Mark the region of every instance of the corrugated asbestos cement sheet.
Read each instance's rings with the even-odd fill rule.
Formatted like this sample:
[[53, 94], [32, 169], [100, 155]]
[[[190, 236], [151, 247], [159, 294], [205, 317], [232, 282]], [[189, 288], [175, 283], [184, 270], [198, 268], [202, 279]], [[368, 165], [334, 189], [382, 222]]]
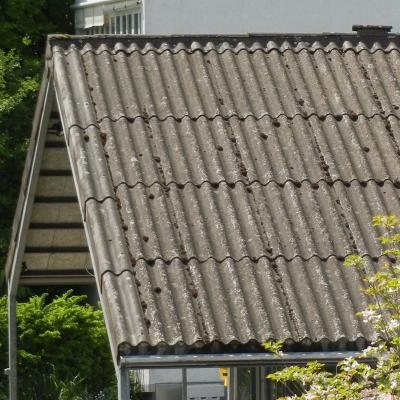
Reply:
[[348, 36], [225, 37], [169, 38], [100, 37], [50, 41], [56, 89], [63, 117], [69, 152], [77, 168], [79, 196], [85, 215], [97, 272], [115, 346], [120, 352], [255, 351], [265, 339], [283, 339], [291, 349], [342, 348], [362, 344], [374, 335], [354, 313], [367, 305], [359, 290], [361, 279], [354, 270], [341, 268], [345, 257], [356, 252], [363, 256], [370, 271], [382, 261], [381, 248], [369, 223], [373, 215], [399, 212], [400, 162], [400, 61], [399, 38]]

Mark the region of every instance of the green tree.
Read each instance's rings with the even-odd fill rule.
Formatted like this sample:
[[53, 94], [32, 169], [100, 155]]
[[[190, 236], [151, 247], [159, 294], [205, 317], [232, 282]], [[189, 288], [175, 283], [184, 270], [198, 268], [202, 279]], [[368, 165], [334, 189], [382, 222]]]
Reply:
[[[0, 265], [3, 265], [8, 246], [9, 233], [20, 184], [20, 179], [31, 121], [29, 120], [39, 84], [36, 76], [27, 76], [26, 71], [22, 68], [20, 56], [13, 50], [6, 52], [0, 49], [0, 178]], [[29, 117], [21, 119], [21, 115]]]
[[[102, 312], [84, 303], [85, 296], [72, 296], [72, 290], [68, 292], [49, 301], [46, 293], [40, 296], [33, 296], [27, 301], [17, 303], [18, 337], [18, 356], [19, 398], [28, 400], [54, 400], [63, 394], [65, 400], [69, 394], [80, 395], [87, 393], [88, 398], [95, 396], [113, 386], [114, 380], [114, 370], [109, 349], [108, 340], [103, 320]], [[0, 299], [0, 366], [2, 370], [6, 367], [7, 357], [4, 345], [7, 341], [7, 316], [6, 299], [3, 295]], [[2, 380], [0, 386], [0, 392], [6, 393], [7, 380]]]
[[70, 7], [74, 1], [70, 0], [2, 0], [0, 4], [0, 48], [6, 51], [13, 49], [25, 57], [37, 57], [40, 59], [44, 51], [44, 46], [47, 34], [56, 33], [70, 33], [73, 29], [72, 13]]
[[[376, 340], [357, 358], [348, 358], [338, 364], [336, 372], [330, 372], [323, 364], [316, 362], [309, 363], [305, 366], [292, 366], [267, 376], [278, 383], [295, 385], [299, 389], [298, 394], [294, 394], [285, 399], [318, 400], [392, 400], [400, 398], [400, 266], [397, 262], [400, 258], [400, 222], [394, 215], [373, 217], [373, 225], [382, 228], [386, 233], [379, 238], [382, 244], [388, 247], [382, 254], [397, 260], [393, 262], [386, 262], [376, 274], [366, 270], [363, 259], [359, 256], [351, 256], [346, 261], [345, 266], [355, 268], [361, 271], [367, 288], [360, 289], [370, 297], [370, 303], [368, 308], [359, 314], [365, 321], [374, 327], [376, 334]], [[277, 353], [280, 351], [267, 343], [266, 348]], [[373, 359], [374, 363], [367, 363], [365, 359]]]
[[24, 159], [30, 133], [34, 107], [39, 86], [46, 36], [50, 33], [72, 33], [72, 13], [70, 9], [73, 0], [1, 0], [0, 5], [0, 269], [3, 267], [8, 247], [9, 235], [19, 188]]

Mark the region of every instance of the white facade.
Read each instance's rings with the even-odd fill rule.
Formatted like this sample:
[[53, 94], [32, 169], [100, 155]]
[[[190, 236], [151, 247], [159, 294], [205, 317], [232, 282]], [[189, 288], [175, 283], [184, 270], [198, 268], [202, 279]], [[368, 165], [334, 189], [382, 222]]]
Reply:
[[230, 34], [241, 33], [293, 33], [350, 32], [353, 24], [393, 25], [393, 31], [400, 31], [400, 0], [387, 0], [383, 2], [379, 0], [252, 0], [248, 1], [238, 0], [144, 0], [146, 11], [146, 34], [200, 33]]
[[[317, 33], [326, 32], [350, 32], [353, 24], [393, 25], [393, 31], [400, 32], [400, 0], [331, 0], [254, 0], [248, 1], [236, 0], [77, 0], [74, 6], [76, 10], [77, 33], [97, 33], [130, 33], [159, 34], [219, 34], [285, 32]], [[121, 19], [117, 28], [117, 16], [140, 14], [139, 26], [134, 30], [135, 23]], [[113, 16], [115, 24], [113, 31], [111, 25]]]

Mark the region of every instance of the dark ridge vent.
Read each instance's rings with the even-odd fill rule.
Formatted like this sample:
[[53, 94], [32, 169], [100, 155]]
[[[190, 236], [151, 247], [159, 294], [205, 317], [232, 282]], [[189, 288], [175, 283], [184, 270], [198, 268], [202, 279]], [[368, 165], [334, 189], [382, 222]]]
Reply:
[[353, 31], [357, 32], [358, 35], [386, 35], [391, 32], [392, 26], [382, 25], [353, 25], [352, 28]]

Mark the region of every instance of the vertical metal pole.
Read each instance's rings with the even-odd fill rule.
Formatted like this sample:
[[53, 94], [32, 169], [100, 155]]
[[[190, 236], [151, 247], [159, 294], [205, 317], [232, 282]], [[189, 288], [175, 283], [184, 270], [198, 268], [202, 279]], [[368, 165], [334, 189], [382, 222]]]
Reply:
[[239, 388], [238, 371], [238, 367], [235, 367], [233, 370], [233, 399], [231, 400], [236, 400], [240, 397], [238, 395], [239, 393]]
[[261, 379], [260, 396], [260, 400], [267, 399], [267, 382], [265, 376], [267, 375], [267, 371], [265, 367], [260, 367], [261, 369]]
[[233, 374], [233, 367], [229, 367], [231, 368], [228, 368], [228, 381], [227, 396], [227, 400], [233, 400], [233, 387], [234, 383]]
[[17, 332], [16, 309], [16, 298], [15, 294], [12, 294], [9, 289], [8, 298], [8, 328], [9, 344], [8, 348], [9, 354], [9, 366], [8, 370], [9, 386], [9, 400], [17, 400]]
[[182, 368], [182, 400], [187, 400], [187, 370], [186, 368]]
[[129, 373], [129, 369], [124, 367], [120, 367], [119, 369], [118, 378], [118, 400], [130, 400], [130, 388]]
[[255, 377], [254, 382], [255, 387], [251, 389], [255, 390], [255, 400], [262, 400], [261, 394], [262, 374], [262, 367], [255, 367], [254, 369], [254, 373]]
[[237, 368], [235, 367], [230, 367], [228, 370], [228, 375], [229, 381], [228, 379], [229, 384], [228, 389], [228, 400], [236, 400], [237, 398], [237, 393], [238, 387], [237, 382], [238, 384], [237, 373]]

